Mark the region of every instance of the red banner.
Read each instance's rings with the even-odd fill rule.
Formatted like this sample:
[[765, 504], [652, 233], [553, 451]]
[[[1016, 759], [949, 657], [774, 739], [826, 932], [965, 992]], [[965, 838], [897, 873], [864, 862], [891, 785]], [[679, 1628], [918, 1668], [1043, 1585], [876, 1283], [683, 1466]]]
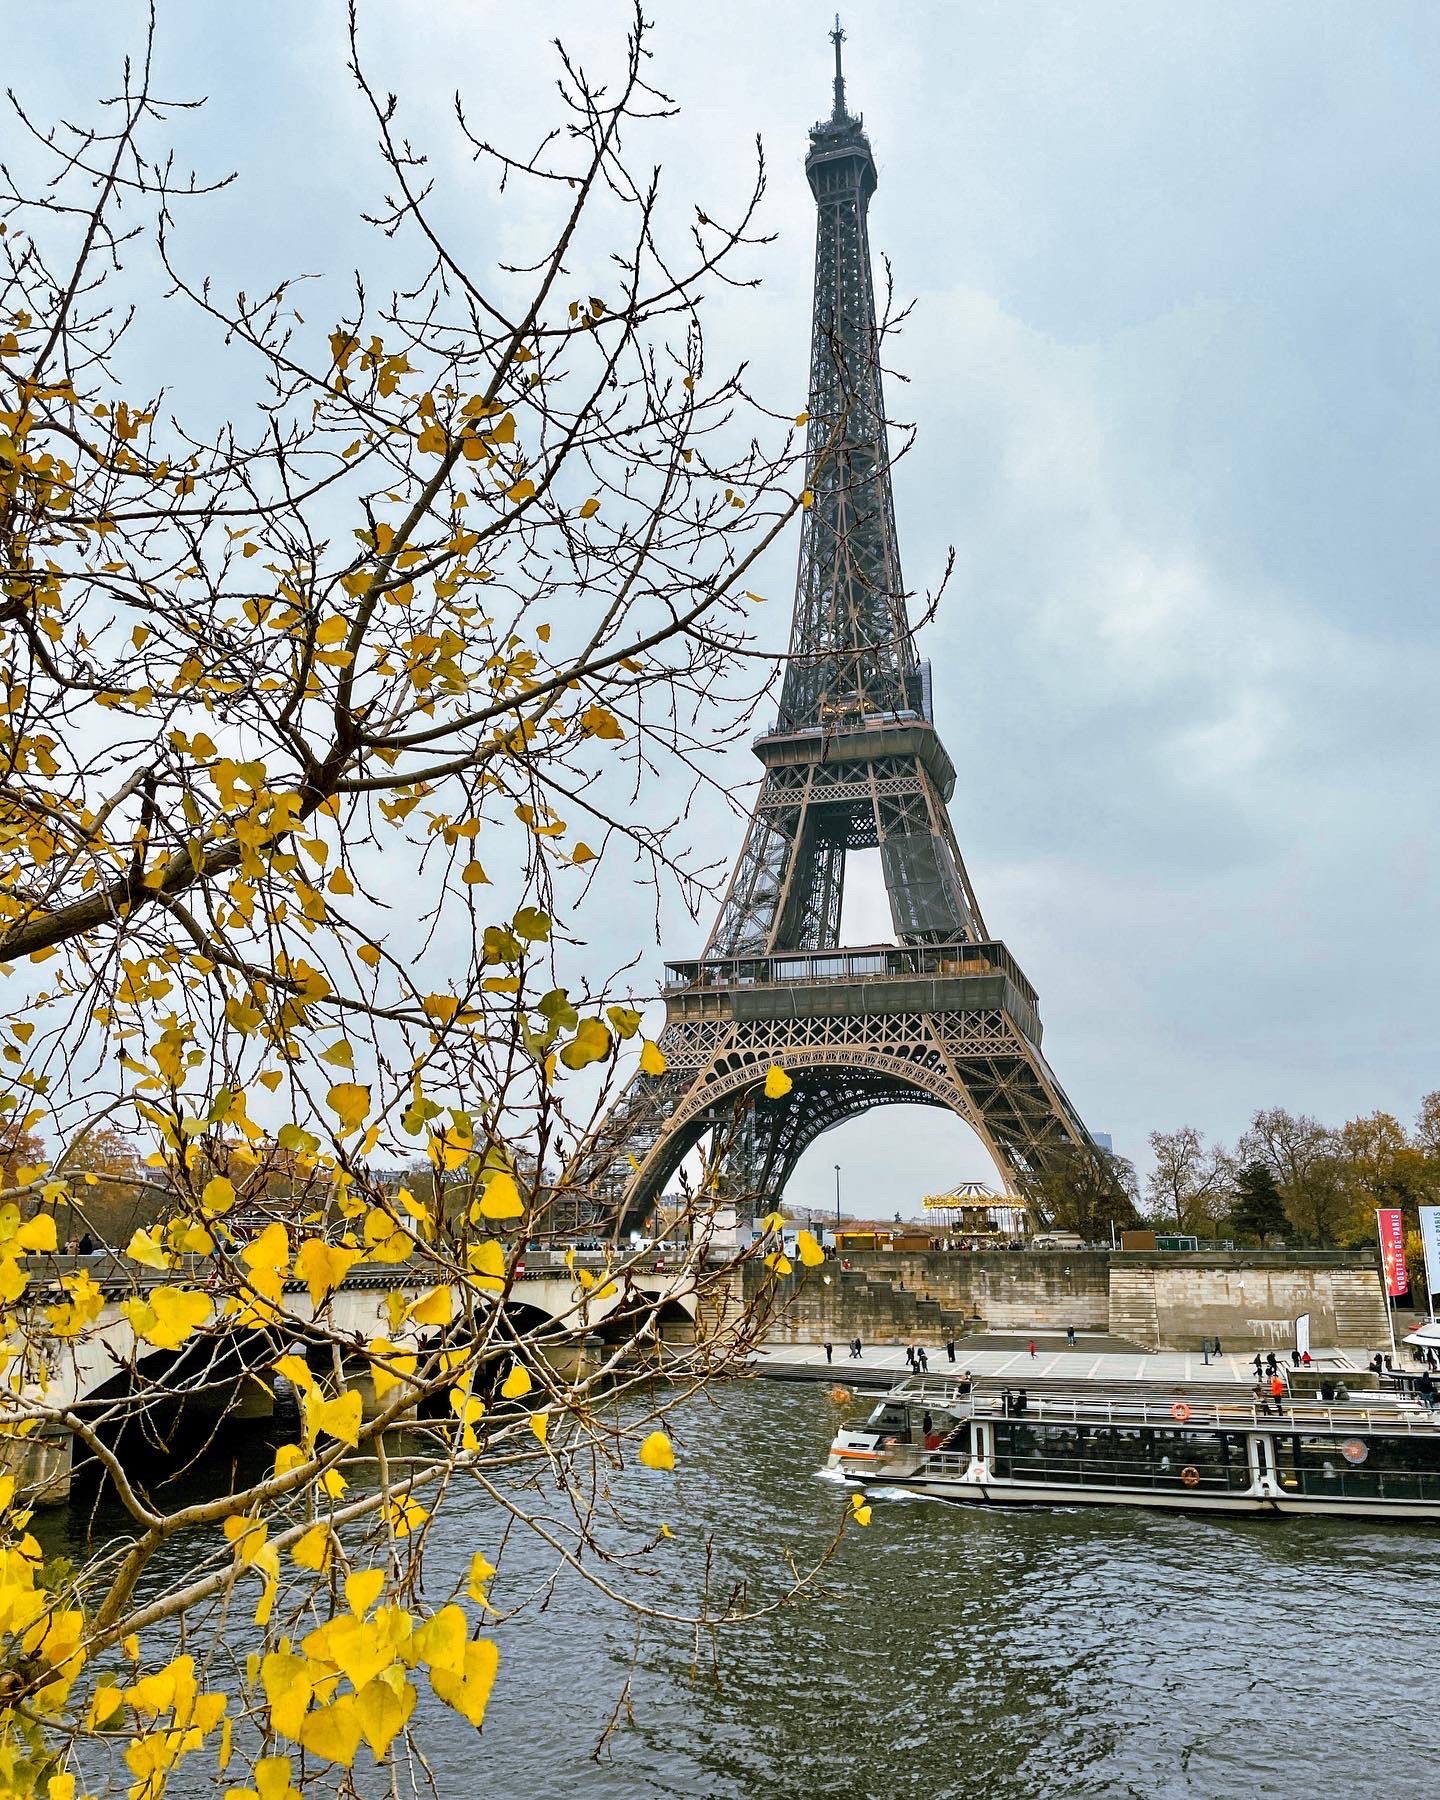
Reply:
[[1405, 1256], [1403, 1212], [1398, 1208], [1377, 1210], [1379, 1237], [1388, 1295], [1392, 1297], [1403, 1296], [1410, 1290]]

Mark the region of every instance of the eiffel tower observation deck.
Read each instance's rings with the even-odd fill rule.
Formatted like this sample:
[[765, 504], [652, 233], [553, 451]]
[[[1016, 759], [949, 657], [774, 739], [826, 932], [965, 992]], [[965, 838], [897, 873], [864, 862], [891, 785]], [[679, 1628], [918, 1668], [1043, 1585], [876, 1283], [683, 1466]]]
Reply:
[[[847, 106], [837, 19], [832, 113], [812, 128], [805, 167], [817, 210], [806, 464], [814, 501], [804, 513], [790, 644], [775, 723], [753, 745], [764, 771], [743, 845], [703, 955], [666, 964], [665, 1073], [633, 1077], [570, 1178], [590, 1198], [594, 1224], [616, 1230], [643, 1222], [695, 1143], [712, 1132], [723, 1156], [722, 1196], [743, 1217], [774, 1204], [804, 1150], [823, 1132], [875, 1106], [914, 1101], [949, 1109], [975, 1129], [1008, 1187], [1088, 1135], [1043, 1058], [1037, 995], [1011, 953], [987, 931], [947, 810], [957, 777], [934, 724], [930, 665], [917, 657], [907, 614], [895, 521], [867, 217], [878, 174], [862, 119]], [[847, 853], [879, 848], [895, 943], [852, 948], [839, 945]], [[792, 1084], [782, 1096], [765, 1096], [770, 1068], [781, 1068]]]

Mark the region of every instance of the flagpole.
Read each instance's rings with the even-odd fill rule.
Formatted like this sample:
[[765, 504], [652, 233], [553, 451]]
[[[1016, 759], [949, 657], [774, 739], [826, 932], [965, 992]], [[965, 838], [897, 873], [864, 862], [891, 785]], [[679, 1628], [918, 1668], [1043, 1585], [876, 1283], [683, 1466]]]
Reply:
[[1375, 1212], [1377, 1239], [1377, 1244], [1380, 1250], [1382, 1283], [1387, 1313], [1387, 1321], [1392, 1349], [1391, 1363], [1394, 1367], [1399, 1361], [1393, 1314], [1393, 1296], [1391, 1292], [1391, 1278], [1385, 1254], [1385, 1244], [1381, 1220], [1381, 1209], [1376, 1208]]

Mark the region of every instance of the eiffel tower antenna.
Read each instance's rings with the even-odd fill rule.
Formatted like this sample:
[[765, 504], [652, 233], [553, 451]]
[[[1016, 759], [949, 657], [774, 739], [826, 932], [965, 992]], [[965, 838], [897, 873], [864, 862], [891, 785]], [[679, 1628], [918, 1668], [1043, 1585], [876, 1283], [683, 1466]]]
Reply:
[[[743, 1220], [774, 1205], [805, 1148], [830, 1127], [879, 1105], [915, 1101], [947, 1109], [968, 1122], [987, 1149], [1007, 1191], [1059, 1153], [1091, 1140], [1042, 1055], [1038, 997], [1007, 947], [988, 932], [948, 812], [957, 774], [935, 726], [930, 664], [916, 657], [900, 565], [867, 220], [878, 177], [862, 118], [846, 107], [837, 16], [833, 114], [811, 128], [805, 171], [817, 208], [806, 458], [812, 502], [803, 514], [790, 647], [775, 720], [753, 747], [765, 770], [745, 837], [707, 945], [698, 959], [666, 963], [665, 1073], [635, 1076], [569, 1172], [566, 1187], [589, 1197], [591, 1226], [618, 1231], [644, 1222], [687, 1152], [708, 1132], [724, 1145], [723, 1197]], [[841, 947], [841, 918], [847, 855], [877, 849], [895, 935], [892, 944]], [[778, 1065], [790, 1079], [783, 1096], [766, 1096], [767, 1071]], [[978, 806], [984, 785], [972, 777], [964, 792]]]

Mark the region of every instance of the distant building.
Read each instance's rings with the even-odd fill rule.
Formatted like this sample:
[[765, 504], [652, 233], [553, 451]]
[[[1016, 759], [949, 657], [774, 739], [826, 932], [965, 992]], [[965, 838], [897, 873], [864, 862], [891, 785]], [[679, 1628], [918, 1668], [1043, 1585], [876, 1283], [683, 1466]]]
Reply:
[[1093, 1131], [1091, 1135], [1092, 1141], [1097, 1147], [1109, 1154], [1114, 1154], [1114, 1150], [1112, 1134], [1102, 1131]]

